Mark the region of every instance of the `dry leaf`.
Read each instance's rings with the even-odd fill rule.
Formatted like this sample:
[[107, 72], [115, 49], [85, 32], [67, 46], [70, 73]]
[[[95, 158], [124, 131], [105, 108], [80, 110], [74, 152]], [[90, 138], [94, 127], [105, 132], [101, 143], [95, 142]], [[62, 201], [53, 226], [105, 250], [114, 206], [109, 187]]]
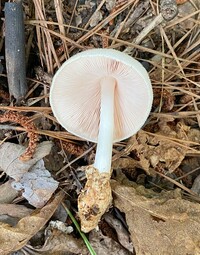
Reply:
[[121, 221], [113, 216], [112, 214], [108, 213], [107, 212], [104, 216], [104, 220], [113, 228], [115, 229], [118, 239], [119, 243], [125, 248], [131, 252], [133, 252], [133, 245], [131, 241], [130, 240], [130, 235], [126, 229], [123, 225]]
[[0, 204], [5, 203], [11, 203], [18, 195], [18, 191], [17, 191], [11, 187], [11, 185], [12, 181], [10, 180], [5, 183], [0, 185]]
[[25, 147], [11, 143], [4, 143], [0, 148], [0, 166], [2, 170], [15, 180], [11, 184], [12, 188], [18, 191], [23, 191], [22, 195], [29, 201], [29, 203], [37, 208], [41, 208], [49, 200], [53, 193], [58, 187], [58, 182], [53, 179], [48, 171], [44, 166], [44, 162], [42, 158], [49, 154], [52, 146], [52, 142], [44, 142], [38, 145], [33, 159], [24, 162], [18, 159]]
[[200, 195], [200, 175], [198, 175], [195, 179], [192, 186], [191, 190], [197, 194]]
[[43, 142], [37, 146], [37, 148], [34, 155], [34, 158], [26, 162], [19, 160], [20, 155], [27, 149], [25, 147], [20, 145], [7, 142], [3, 143], [0, 147], [0, 167], [5, 173], [11, 177], [16, 180], [20, 179], [23, 175], [24, 173], [28, 172], [29, 169], [41, 159], [50, 153], [51, 147], [52, 147], [52, 143], [48, 141], [47, 142]]
[[26, 207], [22, 205], [10, 204], [0, 204], [0, 215], [4, 215], [4, 214], [8, 215], [12, 217], [18, 218], [22, 218], [30, 214], [33, 210]]
[[112, 181], [112, 188], [115, 195], [114, 198], [114, 205], [126, 214], [126, 219], [133, 244], [137, 254], [160, 255], [160, 254], [171, 255], [175, 255], [200, 254], [200, 239], [199, 235], [200, 229], [200, 205], [197, 203], [193, 203], [186, 200], [182, 199], [179, 190], [167, 192], [156, 193], [141, 186], [138, 186], [127, 181], [129, 184], [122, 185], [115, 181]]
[[23, 191], [22, 196], [27, 199], [29, 203], [37, 208], [39, 208], [43, 207], [50, 198], [57, 188], [59, 183], [52, 178], [51, 175], [44, 165], [44, 161], [41, 159], [26, 173], [21, 177], [19, 181], [15, 181], [11, 184], [13, 188], [19, 191]]
[[103, 17], [101, 11], [96, 11], [92, 16], [91, 20], [90, 21], [90, 25], [91, 27], [95, 27], [102, 19]]
[[89, 254], [87, 249], [82, 239], [78, 239], [73, 237], [73, 235], [70, 235], [56, 229], [53, 229], [47, 238], [42, 248], [34, 248], [30, 245], [26, 245], [21, 251], [25, 250], [27, 255], [28, 254], [32, 254], [53, 255], [69, 255], [73, 254], [82, 255], [87, 255]]
[[0, 223], [0, 254], [2, 255], [6, 255], [17, 250], [21, 249], [31, 238], [33, 236], [43, 227], [53, 214], [58, 206], [62, 200], [64, 196], [63, 193], [58, 193], [60, 194], [56, 195], [54, 199], [40, 210], [35, 210], [32, 214], [21, 219], [15, 227], [12, 227], [7, 224], [3, 223]]
[[108, 237], [103, 235], [100, 231], [96, 232], [97, 231], [91, 231], [89, 236], [89, 240], [91, 244], [97, 255], [133, 255], [133, 253], [127, 250], [118, 243], [112, 239]]
[[21, 218], [22, 218], [30, 214], [33, 210], [26, 207], [22, 205], [10, 204], [0, 204], [0, 222], [8, 224], [12, 226], [15, 226]]

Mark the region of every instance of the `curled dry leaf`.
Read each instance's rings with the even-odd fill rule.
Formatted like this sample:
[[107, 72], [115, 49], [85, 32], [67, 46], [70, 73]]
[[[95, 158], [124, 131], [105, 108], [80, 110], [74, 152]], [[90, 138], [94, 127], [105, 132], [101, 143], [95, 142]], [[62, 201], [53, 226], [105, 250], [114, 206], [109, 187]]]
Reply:
[[129, 233], [120, 220], [115, 217], [111, 214], [110, 213], [106, 213], [104, 216], [104, 220], [113, 228], [115, 229], [118, 239], [119, 243], [129, 251], [132, 253], [133, 253], [133, 245], [131, 241], [130, 240], [130, 235]]
[[70, 235], [56, 229], [51, 230], [53, 231], [48, 231], [48, 237], [47, 237], [44, 245], [40, 248], [34, 248], [30, 245], [26, 245], [22, 250], [22, 253], [24, 249], [29, 254], [34, 254], [55, 255], [66, 255], [71, 254], [84, 255], [88, 255], [88, 251], [82, 239], [78, 239]]
[[54, 199], [41, 209], [39, 210], [40, 209], [35, 210], [32, 214], [21, 219], [15, 227], [12, 227], [7, 224], [1, 223], [0, 224], [1, 231], [0, 232], [0, 254], [2, 255], [6, 255], [18, 250], [22, 248], [31, 238], [33, 236], [43, 227], [53, 214], [58, 206], [62, 200], [64, 196], [64, 194], [62, 193], [58, 193], [55, 197]]
[[146, 189], [142, 186], [132, 185], [132, 183], [127, 180], [125, 186], [113, 180], [111, 184], [114, 194], [114, 205], [125, 213], [126, 219], [133, 244], [137, 254], [160, 255], [158, 254], [173, 255], [200, 254], [199, 232], [200, 230], [200, 205], [197, 203], [193, 203], [189, 201], [182, 199], [179, 190], [173, 190], [175, 191], [157, 193]]
[[10, 111], [0, 116], [0, 122], [5, 122], [9, 121], [17, 123], [24, 127], [27, 130], [29, 139], [29, 144], [27, 148], [19, 158], [19, 159], [23, 161], [27, 161], [31, 159], [35, 151], [39, 138], [38, 134], [34, 133], [36, 130], [35, 124], [33, 122], [30, 118], [23, 115], [19, 113]]
[[101, 231], [91, 231], [89, 236], [89, 240], [96, 253], [96, 254], [103, 255], [125, 255], [133, 255], [134, 253], [127, 250], [122, 246], [118, 243], [112, 239], [102, 234]]
[[88, 166], [86, 169], [86, 174], [87, 180], [86, 184], [84, 188], [81, 192], [78, 198], [78, 207], [79, 215], [81, 222], [81, 230], [84, 232], [88, 232], [96, 227], [101, 217], [109, 206], [111, 204], [112, 198], [110, 183], [110, 174], [108, 173], [99, 173], [99, 171], [92, 166]]

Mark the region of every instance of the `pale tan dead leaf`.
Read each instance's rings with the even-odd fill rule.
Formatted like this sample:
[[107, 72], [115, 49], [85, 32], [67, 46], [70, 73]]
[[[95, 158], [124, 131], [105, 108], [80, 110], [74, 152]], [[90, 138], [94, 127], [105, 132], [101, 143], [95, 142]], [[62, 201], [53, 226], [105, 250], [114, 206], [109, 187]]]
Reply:
[[17, 224], [20, 219], [32, 213], [33, 210], [26, 207], [22, 205], [10, 204], [0, 204], [0, 222], [3, 223], [10, 224], [8, 225], [14, 226]]
[[0, 204], [0, 215], [4, 215], [5, 214], [11, 216], [11, 217], [22, 218], [30, 214], [33, 210], [26, 207], [22, 205], [10, 204]]
[[14, 199], [15, 198], [18, 196], [18, 191], [17, 191], [11, 187], [11, 185], [12, 181], [10, 180], [6, 182], [5, 183], [0, 185], [0, 204], [5, 203], [11, 203]]
[[58, 193], [55, 197], [54, 199], [41, 209], [39, 210], [40, 209], [35, 210], [32, 214], [21, 219], [15, 227], [11, 227], [10, 225], [4, 223], [0, 223], [0, 254], [2, 255], [6, 255], [17, 250], [21, 249], [31, 238], [33, 236], [43, 227], [53, 214], [58, 206], [62, 200], [64, 196], [63, 193]]
[[200, 231], [200, 205], [197, 203], [193, 203], [189, 201], [182, 199], [179, 190], [167, 192], [156, 193], [141, 186], [133, 185], [127, 180], [125, 186], [113, 180], [111, 184], [114, 195], [114, 205], [125, 213], [126, 219], [133, 244], [137, 254], [139, 255], [143, 254], [154, 255], [184, 255], [191, 254], [195, 255], [200, 254], [200, 239], [199, 235]]
[[23, 153], [26, 149], [25, 147], [20, 145], [7, 142], [4, 142], [0, 147], [0, 168], [11, 177], [17, 180], [22, 177], [24, 173], [28, 172], [29, 169], [41, 159], [50, 153], [51, 147], [52, 147], [52, 143], [48, 141], [44, 142], [43, 142], [37, 146], [37, 148], [33, 158], [30, 160], [26, 162], [20, 160], [19, 158]]

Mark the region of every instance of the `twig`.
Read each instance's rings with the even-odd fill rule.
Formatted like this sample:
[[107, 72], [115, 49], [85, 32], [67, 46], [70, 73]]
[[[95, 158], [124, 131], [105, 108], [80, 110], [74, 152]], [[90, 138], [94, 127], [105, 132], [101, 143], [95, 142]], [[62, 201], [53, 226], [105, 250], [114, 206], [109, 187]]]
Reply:
[[22, 2], [18, 1], [19, 2], [5, 3], [5, 43], [6, 63], [8, 78], [8, 83], [10, 95], [14, 97], [18, 102], [25, 97], [27, 90], [26, 76], [25, 59], [25, 45], [24, 26]]
[[157, 172], [156, 171], [157, 174], [171, 182], [183, 190], [194, 196], [197, 196], [197, 194], [183, 185], [169, 177], [161, 173]]
[[93, 150], [96, 145], [95, 143], [93, 146], [86, 151], [84, 153], [73, 160], [66, 165], [57, 172], [56, 175], [60, 174], [62, 172], [73, 163], [77, 161], [79, 159], [86, 155], [92, 150]]
[[[162, 14], [160, 13], [148, 26], [144, 28], [138, 36], [134, 39], [132, 43], [136, 44], [140, 44], [142, 40], [146, 37], [149, 32], [151, 31], [157, 26], [162, 23], [164, 19], [163, 18]], [[124, 51], [124, 53], [131, 54], [134, 49], [133, 47], [127, 47]]]
[[[140, 34], [134, 39], [132, 43], [139, 44], [142, 42], [142, 41], [149, 33], [151, 31], [165, 20], [168, 21], [172, 20], [177, 14], [178, 13], [177, 8], [176, 1], [174, 0], [161, 0], [161, 13], [157, 15], [153, 21], [146, 27], [142, 30]], [[132, 53], [134, 49], [133, 47], [128, 47], [123, 51], [128, 54], [132, 54]]]

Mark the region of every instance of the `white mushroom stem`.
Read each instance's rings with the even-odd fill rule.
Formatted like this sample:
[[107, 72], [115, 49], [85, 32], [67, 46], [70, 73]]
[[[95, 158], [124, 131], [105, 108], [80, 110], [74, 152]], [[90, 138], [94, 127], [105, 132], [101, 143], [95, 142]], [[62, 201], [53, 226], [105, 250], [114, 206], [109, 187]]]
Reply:
[[113, 77], [106, 77], [102, 79], [101, 79], [100, 83], [101, 87], [101, 102], [100, 121], [99, 128], [98, 141], [96, 154], [95, 158], [94, 167], [99, 170], [100, 173], [110, 172], [111, 167], [112, 151], [113, 144], [114, 124], [114, 93], [115, 89], [116, 81]]

